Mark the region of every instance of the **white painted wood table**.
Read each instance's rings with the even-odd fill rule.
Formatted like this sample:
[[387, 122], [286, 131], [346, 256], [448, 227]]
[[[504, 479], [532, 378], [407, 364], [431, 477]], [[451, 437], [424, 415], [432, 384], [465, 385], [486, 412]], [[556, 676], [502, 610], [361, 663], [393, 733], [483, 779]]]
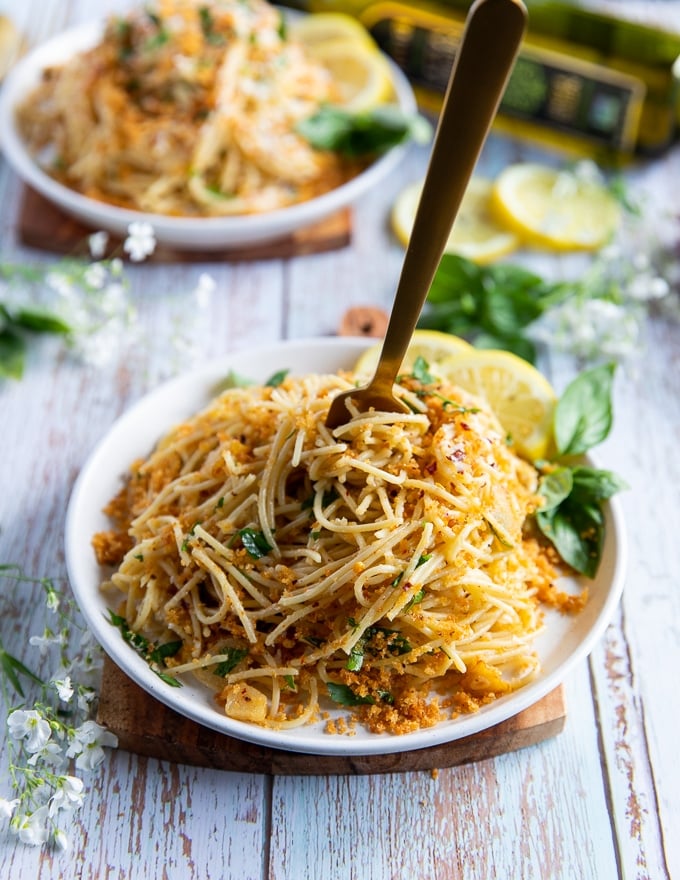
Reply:
[[[0, 878], [170, 878], [226, 878], [406, 880], [478, 880], [526, 878], [541, 880], [659, 880], [680, 875], [680, 777], [677, 678], [680, 667], [680, 455], [680, 325], [660, 316], [649, 321], [646, 348], [634, 373], [617, 375], [615, 432], [599, 451], [599, 460], [626, 477], [632, 488], [621, 498], [628, 526], [630, 561], [621, 608], [587, 662], [581, 663], [565, 680], [568, 716], [564, 733], [535, 747], [432, 775], [427, 772], [351, 777], [271, 777], [195, 769], [114, 751], [89, 782], [89, 794], [73, 828], [71, 849], [60, 854], [23, 845], [5, 831], [0, 833]], [[142, 338], [121, 341], [112, 361], [101, 368], [85, 367], [49, 343], [32, 348], [24, 379], [0, 384], [0, 562], [20, 561], [33, 576], [64, 576], [63, 517], [73, 482], [89, 451], [122, 411], [181, 365], [176, 333], [193, 346], [200, 338], [205, 359], [259, 343], [335, 333], [345, 309], [357, 303], [389, 308], [403, 253], [385, 223], [390, 204], [400, 188], [424, 170], [426, 151], [413, 149], [395, 175], [356, 206], [352, 246], [333, 252], [283, 261], [135, 266], [128, 270]], [[82, 0], [5, 0], [0, 9], [12, 13], [33, 44], [69, 25], [120, 5], [109, 0], [95, 4]], [[680, 148], [628, 170], [631, 186], [648, 192], [648, 209], [657, 216], [680, 206]], [[0, 164], [1, 241], [4, 260], [40, 261], [54, 258], [21, 248], [16, 236], [19, 181]], [[0, 622], [5, 648], [21, 655], [29, 635], [36, 631], [35, 609], [17, 597], [15, 615]], [[528, 148], [495, 138], [486, 147], [480, 167], [491, 175], [508, 162], [530, 154]], [[204, 270], [218, 282], [209, 312], [195, 311], [191, 292]]]

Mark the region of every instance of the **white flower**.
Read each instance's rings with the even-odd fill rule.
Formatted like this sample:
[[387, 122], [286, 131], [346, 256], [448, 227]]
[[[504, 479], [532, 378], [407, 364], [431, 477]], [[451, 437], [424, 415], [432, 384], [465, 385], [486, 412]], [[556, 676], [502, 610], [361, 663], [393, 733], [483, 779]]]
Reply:
[[29, 638], [29, 642], [32, 646], [39, 647], [41, 656], [45, 656], [51, 646], [56, 645], [62, 646], [64, 643], [64, 639], [63, 634], [54, 634], [48, 627], [44, 631], [42, 636], [32, 636]]
[[41, 845], [47, 841], [49, 835], [48, 828], [49, 814], [48, 807], [45, 805], [40, 807], [30, 814], [25, 814], [22, 816], [15, 816], [12, 823], [12, 830], [16, 832], [22, 842], [31, 845]]
[[55, 769], [61, 768], [65, 763], [65, 756], [61, 746], [57, 742], [50, 740], [42, 749], [30, 755], [26, 762], [30, 766], [35, 766], [39, 761], [43, 764], [52, 766]]
[[60, 680], [56, 679], [51, 682], [57, 692], [60, 699], [64, 702], [68, 703], [71, 699], [74, 693], [74, 689], [72, 685], [70, 676], [66, 675], [64, 679]]
[[217, 286], [215, 279], [209, 273], [201, 273], [196, 287], [194, 290], [194, 294], [198, 307], [205, 310], [210, 304], [212, 298], [212, 294], [215, 290]]
[[57, 829], [54, 834], [53, 839], [56, 848], [60, 851], [65, 851], [69, 849], [70, 844], [68, 836], [61, 829]]
[[77, 769], [91, 770], [97, 767], [104, 759], [103, 746], [117, 747], [118, 742], [117, 737], [105, 728], [91, 720], [85, 722], [74, 731], [73, 739], [67, 751], [67, 757], [76, 757], [76, 765]]
[[48, 804], [50, 815], [55, 815], [58, 811], [71, 810], [76, 809], [82, 805], [84, 798], [84, 783], [80, 778], [73, 776], [66, 775], [59, 778], [55, 791]]
[[77, 702], [78, 709], [83, 712], [89, 711], [89, 707], [96, 697], [96, 691], [92, 688], [81, 686], [78, 693]]
[[137, 262], [142, 261], [154, 251], [156, 244], [155, 234], [151, 224], [143, 221], [136, 221], [129, 224], [127, 228], [128, 234], [123, 246], [126, 253], [128, 253], [132, 261]]
[[59, 609], [60, 599], [57, 591], [53, 589], [49, 589], [47, 592], [46, 603], [47, 609], [55, 614]]
[[0, 818], [4, 818], [8, 819], [11, 818], [16, 808], [19, 803], [19, 799], [8, 800], [4, 798], [0, 798]]
[[24, 746], [29, 753], [35, 753], [42, 750], [50, 738], [51, 734], [51, 728], [48, 722], [35, 710], [15, 710], [8, 716], [7, 723], [11, 737], [16, 740], [24, 740]]
[[104, 231], [99, 231], [88, 236], [88, 242], [90, 253], [93, 259], [97, 260], [103, 258], [105, 254], [109, 239], [108, 233]]
[[88, 287], [95, 290], [102, 290], [107, 280], [107, 271], [105, 267], [102, 263], [92, 263], [85, 271], [83, 275], [83, 280]]

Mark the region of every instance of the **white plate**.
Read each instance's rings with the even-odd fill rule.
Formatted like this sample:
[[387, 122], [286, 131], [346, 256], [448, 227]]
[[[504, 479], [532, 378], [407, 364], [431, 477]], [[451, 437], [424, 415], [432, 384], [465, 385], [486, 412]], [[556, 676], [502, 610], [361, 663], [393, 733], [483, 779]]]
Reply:
[[[124, 236], [130, 222], [144, 220], [152, 223], [158, 242], [191, 250], [211, 250], [273, 240], [300, 228], [311, 225], [356, 201], [359, 197], [389, 174], [404, 155], [407, 144], [396, 146], [380, 157], [358, 176], [333, 190], [309, 201], [263, 214], [218, 218], [187, 218], [150, 214], [118, 207], [84, 196], [53, 179], [38, 165], [20, 136], [15, 121], [15, 109], [40, 80], [42, 71], [45, 67], [66, 62], [74, 55], [95, 45], [101, 37], [104, 23], [94, 22], [64, 32], [34, 50], [18, 63], [8, 76], [0, 94], [0, 136], [4, 153], [12, 167], [23, 180], [66, 212], [94, 228]], [[407, 113], [416, 112], [416, 102], [410, 85], [398, 67], [390, 61], [394, 87], [400, 107]]]
[[353, 736], [329, 735], [323, 731], [324, 722], [291, 730], [268, 730], [227, 718], [216, 709], [210, 690], [192, 682], [188, 675], [183, 688], [168, 687], [122, 639], [119, 631], [106, 621], [107, 605], [98, 588], [103, 575], [95, 560], [90, 540], [94, 533], [110, 527], [101, 509], [118, 491], [133, 459], [146, 456], [164, 432], [209, 403], [219, 382], [232, 370], [261, 382], [280, 369], [289, 368], [292, 373], [331, 372], [350, 367], [366, 345], [366, 339], [327, 338], [282, 343], [230, 356], [160, 386], [120, 417], [94, 451], [77, 479], [68, 508], [66, 531], [66, 558], [71, 583], [77, 600], [97, 639], [117, 664], [146, 691], [180, 713], [224, 734], [272, 747], [307, 753], [355, 755], [379, 754], [428, 747], [476, 733], [509, 718], [539, 700], [561, 682], [574, 665], [586, 657], [601, 636], [616, 607], [623, 584], [626, 557], [622, 517], [617, 502], [606, 504], [607, 533], [600, 571], [590, 586], [590, 599], [581, 614], [567, 615], [546, 611], [546, 627], [535, 643], [543, 668], [537, 679], [527, 686], [482, 708], [479, 712], [443, 722], [434, 727], [399, 736], [370, 734], [358, 726]]

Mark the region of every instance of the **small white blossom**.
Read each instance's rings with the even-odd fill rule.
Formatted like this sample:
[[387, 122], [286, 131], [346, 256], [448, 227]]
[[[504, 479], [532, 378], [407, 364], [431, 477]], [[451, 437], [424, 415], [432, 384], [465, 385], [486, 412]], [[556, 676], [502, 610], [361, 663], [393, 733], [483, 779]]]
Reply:
[[45, 656], [51, 647], [54, 645], [62, 646], [64, 643], [63, 633], [55, 634], [47, 627], [44, 631], [42, 636], [31, 636], [29, 639], [29, 644], [40, 649], [41, 656]]
[[125, 251], [133, 262], [138, 262], [142, 261], [155, 251], [156, 241], [154, 231], [150, 223], [142, 221], [136, 221], [128, 225], [127, 232], [128, 233], [123, 246]]
[[61, 680], [57, 679], [53, 680], [52, 683], [61, 701], [68, 703], [71, 699], [74, 693], [74, 689], [71, 680], [70, 676], [66, 675], [64, 679]]
[[48, 826], [49, 818], [48, 806], [43, 805], [30, 814], [26, 814], [19, 816], [15, 815], [12, 824], [12, 830], [16, 832], [22, 842], [31, 845], [41, 845], [47, 841], [49, 836]]
[[90, 706], [96, 697], [96, 691], [92, 688], [84, 687], [80, 686], [77, 698], [77, 703], [78, 709], [82, 712], [88, 712]]
[[26, 762], [30, 766], [36, 766], [39, 762], [49, 766], [55, 770], [60, 769], [65, 765], [66, 761], [65, 755], [62, 747], [57, 742], [50, 740], [42, 749], [30, 755]]
[[204, 309], [208, 308], [211, 302], [212, 295], [217, 286], [215, 279], [209, 273], [201, 273], [196, 287], [193, 293], [199, 308]]
[[46, 601], [46, 605], [48, 610], [54, 613], [58, 612], [60, 603], [59, 596], [56, 590], [50, 588], [47, 592]]
[[106, 268], [102, 263], [92, 263], [85, 271], [83, 275], [83, 280], [88, 287], [94, 290], [99, 290], [103, 289], [106, 283], [108, 275]]
[[105, 728], [93, 721], [88, 720], [75, 730], [73, 739], [67, 751], [67, 757], [76, 757], [76, 765], [77, 769], [91, 770], [95, 768], [103, 761], [105, 756], [103, 750], [103, 746], [116, 747], [118, 743], [117, 737]]
[[0, 818], [8, 819], [12, 817], [16, 808], [19, 803], [19, 799], [17, 798], [10, 800], [0, 797]]
[[60, 851], [65, 851], [69, 849], [70, 843], [68, 836], [61, 829], [57, 829], [54, 833], [53, 839], [55, 847]]
[[34, 753], [41, 751], [51, 737], [51, 726], [36, 710], [20, 710], [12, 711], [7, 720], [7, 724], [12, 738], [16, 740], [23, 740], [27, 752]]
[[108, 233], [104, 231], [99, 231], [92, 234], [88, 237], [88, 242], [90, 253], [93, 259], [98, 260], [103, 258], [105, 254], [109, 239]]
[[59, 778], [55, 792], [50, 799], [48, 804], [50, 815], [54, 815], [59, 811], [67, 811], [76, 809], [81, 806], [84, 800], [84, 782], [78, 777], [67, 775]]

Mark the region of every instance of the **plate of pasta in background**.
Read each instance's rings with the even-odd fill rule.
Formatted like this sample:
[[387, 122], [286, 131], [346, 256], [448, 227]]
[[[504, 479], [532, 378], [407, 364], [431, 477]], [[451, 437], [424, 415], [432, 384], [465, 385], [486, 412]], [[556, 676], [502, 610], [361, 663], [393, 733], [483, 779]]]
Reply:
[[601, 559], [592, 577], [579, 576], [559, 560], [531, 523], [538, 506], [538, 466], [517, 454], [489, 404], [423, 370], [422, 362], [398, 380], [409, 413], [360, 413], [332, 432], [324, 422], [333, 395], [353, 387], [355, 363], [367, 347], [366, 339], [336, 338], [286, 342], [232, 355], [164, 384], [137, 403], [113, 425], [86, 462], [74, 486], [67, 515], [65, 557], [74, 594], [95, 637], [118, 666], [152, 696], [202, 725], [243, 740], [295, 752], [344, 755], [385, 754], [437, 745], [485, 730], [534, 704], [563, 681], [568, 672], [591, 651], [614, 613], [623, 585], [626, 549], [623, 525], [616, 498], [604, 502]]
[[413, 92], [401, 71], [381, 53], [366, 30], [341, 39], [321, 40], [297, 25], [306, 16], [274, 7], [262, 0], [211, 4], [196, 0], [170, 0], [133, 9], [127, 15], [75, 27], [33, 50], [9, 73], [0, 98], [0, 128], [5, 156], [24, 181], [63, 210], [92, 227], [123, 235], [132, 221], [151, 222], [158, 242], [188, 249], [208, 250], [273, 240], [309, 225], [349, 205], [390, 172], [412, 137], [427, 137], [427, 124], [417, 113]]

